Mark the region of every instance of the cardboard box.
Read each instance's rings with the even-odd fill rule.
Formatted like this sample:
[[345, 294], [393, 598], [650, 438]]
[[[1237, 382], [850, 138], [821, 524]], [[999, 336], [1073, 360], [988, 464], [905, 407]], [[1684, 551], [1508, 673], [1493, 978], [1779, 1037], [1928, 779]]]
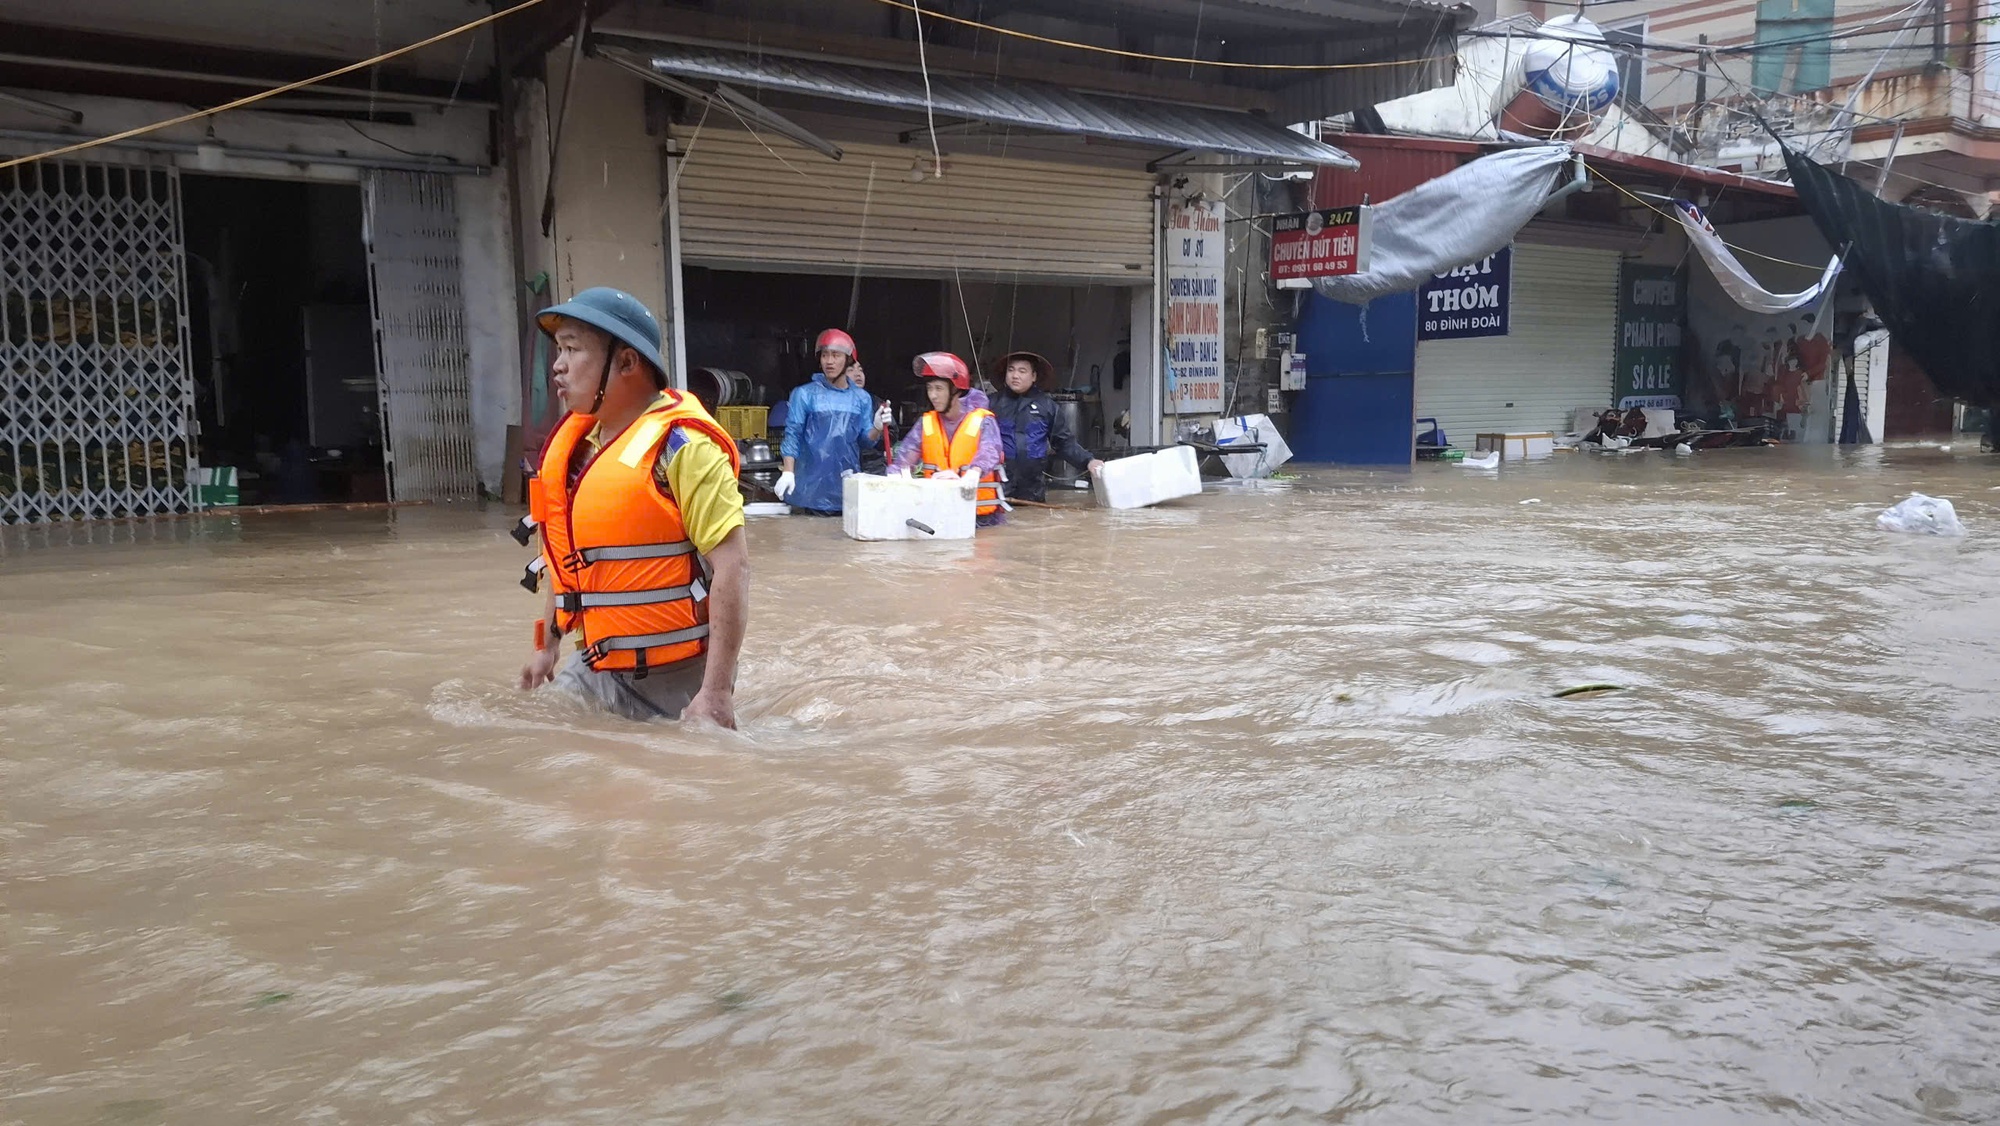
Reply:
[[199, 470], [196, 476], [197, 494], [197, 508], [236, 506], [241, 503], [236, 469], [232, 467], [213, 467]]
[[1498, 451], [1503, 461], [1526, 460], [1537, 460], [1553, 456], [1555, 436], [1552, 432], [1510, 432], [1506, 433], [1484, 433], [1476, 436], [1476, 451]]

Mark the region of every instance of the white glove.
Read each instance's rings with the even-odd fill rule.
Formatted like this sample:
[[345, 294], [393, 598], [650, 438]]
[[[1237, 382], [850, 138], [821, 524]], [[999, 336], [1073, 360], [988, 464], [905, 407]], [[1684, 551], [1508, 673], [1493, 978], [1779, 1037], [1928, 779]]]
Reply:
[[780, 475], [772, 488], [773, 494], [783, 501], [795, 490], [796, 484], [794, 474], [789, 471], [783, 471]]
[[893, 423], [893, 409], [889, 403], [883, 402], [878, 408], [875, 414], [873, 428], [879, 430]]

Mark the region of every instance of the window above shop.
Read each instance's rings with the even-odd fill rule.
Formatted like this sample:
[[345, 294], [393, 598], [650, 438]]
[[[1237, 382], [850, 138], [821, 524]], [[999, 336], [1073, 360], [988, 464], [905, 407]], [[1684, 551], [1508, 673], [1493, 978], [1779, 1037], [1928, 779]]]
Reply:
[[1620, 106], [1627, 109], [1644, 104], [1645, 53], [1644, 46], [1647, 21], [1642, 18], [1603, 28], [1605, 39], [1616, 54], [1619, 83], [1618, 100]]
[[1752, 84], [1758, 92], [1766, 94], [1803, 94], [1826, 87], [1830, 78], [1831, 40], [1834, 24], [1834, 0], [1761, 0], [1757, 9]]

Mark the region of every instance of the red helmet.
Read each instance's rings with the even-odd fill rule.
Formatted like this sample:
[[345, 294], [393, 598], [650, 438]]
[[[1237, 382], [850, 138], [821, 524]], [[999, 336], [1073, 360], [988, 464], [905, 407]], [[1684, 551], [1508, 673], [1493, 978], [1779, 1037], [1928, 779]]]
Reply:
[[845, 354], [851, 362], [858, 361], [858, 354], [855, 343], [848, 333], [839, 329], [828, 329], [819, 334], [816, 341], [815, 352], [832, 351]]
[[948, 352], [932, 352], [919, 355], [913, 362], [913, 372], [919, 380], [935, 379], [948, 381], [955, 389], [962, 392], [970, 390], [971, 384], [969, 369], [962, 359]]

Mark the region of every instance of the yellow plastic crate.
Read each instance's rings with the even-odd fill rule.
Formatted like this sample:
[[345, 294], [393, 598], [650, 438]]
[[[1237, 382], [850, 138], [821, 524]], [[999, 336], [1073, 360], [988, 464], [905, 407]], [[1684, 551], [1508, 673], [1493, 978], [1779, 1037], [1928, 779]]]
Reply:
[[768, 408], [764, 406], [725, 406], [717, 409], [716, 416], [717, 422], [733, 437], [739, 440], [767, 438]]

